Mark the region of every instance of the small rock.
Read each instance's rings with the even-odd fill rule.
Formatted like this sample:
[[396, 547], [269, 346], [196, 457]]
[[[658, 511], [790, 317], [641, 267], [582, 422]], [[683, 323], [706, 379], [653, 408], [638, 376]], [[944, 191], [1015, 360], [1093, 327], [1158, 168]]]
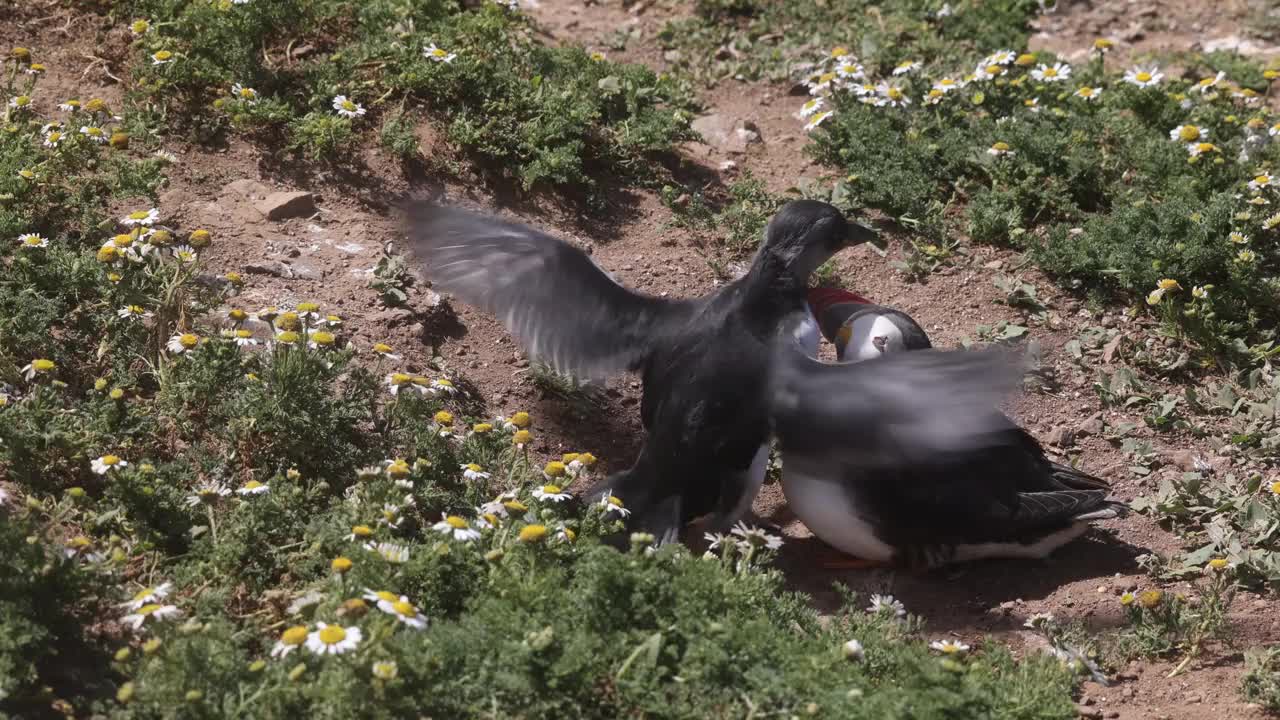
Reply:
[[1050, 444], [1060, 447], [1068, 447], [1074, 444], [1075, 440], [1075, 432], [1071, 429], [1063, 425], [1059, 425], [1049, 432], [1047, 440]]
[[1108, 719], [1119, 718], [1121, 714], [1115, 710], [1108, 710], [1103, 713], [1103, 717]]
[[398, 325], [413, 319], [416, 314], [408, 308], [396, 307], [394, 308], [388, 308], [370, 315], [368, 319], [374, 322], [382, 322], [391, 325]]
[[1111, 363], [1116, 355], [1123, 340], [1123, 335], [1118, 334], [1106, 343], [1103, 348], [1102, 354], [1102, 358], [1105, 363]]
[[746, 152], [748, 145], [760, 142], [761, 138], [758, 127], [750, 121], [738, 120], [719, 113], [712, 113], [696, 118], [691, 124], [691, 128], [700, 135], [707, 144], [725, 153], [742, 154]]
[[1004, 266], [1004, 261], [1000, 259], [995, 259], [984, 264], [984, 269], [993, 269], [991, 270], [999, 269]]
[[1191, 472], [1200, 471], [1204, 462], [1197, 455], [1194, 451], [1184, 449], [1171, 452], [1166, 455], [1164, 459], [1166, 463], [1174, 466], [1186, 472]]
[[1079, 424], [1075, 429], [1077, 434], [1081, 436], [1100, 435], [1106, 427], [1101, 412], [1097, 412]]
[[730, 160], [726, 160], [719, 164], [719, 171], [726, 173], [735, 171], [737, 168], [737, 162]]
[[256, 209], [269, 220], [276, 221], [296, 217], [307, 217], [315, 214], [316, 208], [314, 194], [304, 191], [295, 191], [291, 192], [274, 192], [255, 204]]
[[246, 178], [234, 181], [224, 186], [223, 193], [233, 193], [246, 199], [255, 200], [264, 197], [270, 193], [270, 190], [263, 184], [255, 180]]
[[1202, 702], [1203, 698], [1201, 694], [1197, 693], [1190, 693], [1184, 696], [1184, 701], [1191, 704], [1197, 704]]
[[1091, 719], [1102, 719], [1102, 713], [1101, 709], [1094, 707], [1090, 707], [1082, 705], [1077, 705], [1076, 710], [1079, 717]]
[[246, 264], [243, 271], [253, 274], [262, 274], [271, 275], [277, 277], [290, 277], [288, 266], [279, 261], [273, 260], [266, 260]]

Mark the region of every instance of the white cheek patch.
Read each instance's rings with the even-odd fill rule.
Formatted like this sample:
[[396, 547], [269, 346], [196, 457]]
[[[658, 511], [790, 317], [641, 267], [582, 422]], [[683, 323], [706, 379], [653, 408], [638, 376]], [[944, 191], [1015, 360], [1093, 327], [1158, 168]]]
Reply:
[[814, 318], [811, 307], [806, 305], [807, 313], [794, 332], [795, 339], [807, 356], [817, 359], [819, 354], [820, 332], [819, 326]]
[[856, 362], [873, 359], [887, 353], [905, 350], [905, 342], [901, 331], [889, 317], [882, 315], [865, 315], [854, 320], [850, 329], [849, 339], [843, 348], [839, 348], [841, 361]]

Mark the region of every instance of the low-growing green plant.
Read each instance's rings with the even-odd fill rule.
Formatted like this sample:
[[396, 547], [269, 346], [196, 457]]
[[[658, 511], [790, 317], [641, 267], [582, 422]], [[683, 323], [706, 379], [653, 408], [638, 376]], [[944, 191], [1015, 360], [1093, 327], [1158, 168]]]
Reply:
[[1272, 712], [1280, 711], [1280, 648], [1273, 646], [1245, 652], [1245, 671], [1241, 684], [1241, 695], [1249, 702], [1257, 703]]
[[1205, 650], [1208, 643], [1225, 639], [1227, 629], [1226, 610], [1237, 589], [1231, 562], [1222, 557], [1215, 557], [1200, 567], [1206, 578], [1197, 585], [1197, 594], [1192, 598], [1155, 589], [1124, 593], [1119, 600], [1128, 614], [1129, 628], [1115, 640], [1115, 651], [1122, 657], [1142, 656], [1151, 657], [1179, 652], [1181, 660], [1170, 673], [1170, 677], [1180, 674]]
[[[174, 3], [157, 0], [124, 2], [134, 20], [137, 87], [135, 102], [163, 110], [156, 117], [157, 130], [191, 117], [244, 130], [271, 143], [284, 135], [287, 147], [313, 157], [334, 159], [358, 146], [361, 135], [392, 102], [397, 108], [382, 121], [381, 142], [403, 158], [419, 152], [408, 118], [420, 114], [441, 128], [446, 139], [494, 177], [510, 176], [524, 186], [594, 187], [602, 173], [629, 182], [647, 182], [654, 154], [670, 151], [675, 143], [691, 138], [689, 94], [675, 81], [635, 64], [616, 63], [573, 46], [549, 48], [538, 43], [518, 6], [490, 1], [467, 7], [453, 2], [378, 0], [357, 5], [333, 0], [292, 0], [286, 3]], [[210, 138], [218, 129], [202, 127], [196, 135]], [[305, 58], [294, 50], [310, 40]]]

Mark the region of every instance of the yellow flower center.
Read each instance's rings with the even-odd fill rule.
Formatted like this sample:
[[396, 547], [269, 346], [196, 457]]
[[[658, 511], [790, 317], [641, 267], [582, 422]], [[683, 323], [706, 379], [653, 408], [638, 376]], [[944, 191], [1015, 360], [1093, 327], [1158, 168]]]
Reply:
[[247, 99], [251, 99], [256, 95], [256, 91], [251, 88], [241, 87], [239, 94], [241, 98]]
[[311, 340], [318, 345], [323, 346], [331, 346], [335, 341], [335, 336], [331, 333], [323, 331], [319, 331], [311, 334]]
[[20, 95], [15, 98], [14, 101], [15, 106], [20, 107], [24, 107], [30, 104], [31, 100], [30, 96], [24, 95]]
[[306, 626], [299, 625], [290, 627], [283, 632], [280, 638], [280, 642], [285, 645], [294, 646], [302, 644], [306, 639], [308, 634], [308, 630]]
[[515, 433], [513, 437], [513, 444], [524, 445], [530, 443], [532, 439], [532, 434], [526, 430], [520, 430]]
[[388, 354], [393, 352], [393, 348], [387, 344], [381, 343], [376, 343], [373, 347], [374, 351], [379, 353]]
[[525, 513], [529, 508], [522, 502], [516, 500], [512, 500], [503, 503], [504, 507], [509, 511], [515, 513]]
[[485, 434], [493, 430], [493, 426], [488, 423], [478, 423], [473, 426], [473, 431], [477, 434]]
[[101, 457], [101, 464], [108, 466], [114, 466], [119, 464], [121, 460], [118, 456], [109, 454]]
[[146, 220], [149, 216], [149, 212], [144, 210], [138, 210], [140, 211], [135, 211], [129, 214], [129, 219], [134, 220]]
[[999, 152], [1006, 152], [1011, 148], [1008, 144], [1002, 141], [993, 144], [992, 149], [993, 149]]
[[545, 525], [535, 524], [531, 524], [522, 528], [519, 534], [519, 541], [527, 543], [531, 543], [541, 541], [546, 535], [548, 531]]
[[185, 333], [179, 336], [178, 342], [181, 346], [187, 349], [192, 349], [198, 344], [199, 340], [197, 335], [189, 333]]
[[1211, 568], [1218, 569], [1222, 569], [1227, 567], [1229, 563], [1225, 558], [1214, 558], [1208, 563]]
[[1159, 590], [1149, 590], [1141, 593], [1138, 597], [1138, 601], [1141, 606], [1148, 609], [1153, 608], [1160, 604], [1163, 598], [1163, 593]]
[[452, 425], [454, 419], [451, 413], [447, 411], [440, 411], [434, 414], [434, 419], [437, 424], [444, 426]]
[[244, 488], [252, 490], [263, 486], [263, 484], [256, 480], [251, 480], [245, 484]]
[[319, 309], [319, 304], [312, 302], [305, 302], [297, 304], [297, 312], [302, 313], [308, 313], [317, 312]]
[[895, 87], [890, 87], [887, 92], [888, 97], [893, 100], [899, 100], [904, 96], [901, 90]]
[[1046, 77], [1058, 77], [1058, 72], [1055, 68], [1051, 67], [1046, 67], [1042, 74]]
[[446, 51], [440, 48], [434, 48], [431, 52], [432, 55], [436, 57], [442, 57], [446, 55]]
[[1254, 178], [1254, 182], [1259, 185], [1264, 185], [1269, 184], [1271, 180], [1270, 176], [1266, 175], [1259, 175]]
[[610, 495], [607, 499], [608, 503], [616, 507], [623, 507], [623, 503], [620, 498]]
[[1034, 63], [1036, 58], [1034, 54], [1025, 53], [1018, 56], [1015, 60], [1015, 64], [1022, 66], [1028, 66]]
[[392, 603], [392, 607], [398, 614], [409, 617], [415, 617], [417, 614], [416, 608], [410, 603], [402, 600], [398, 600]]
[[344, 110], [351, 111], [355, 111], [356, 105], [353, 101], [349, 100], [350, 99], [342, 101], [341, 105]]
[[1183, 141], [1188, 142], [1194, 141], [1200, 137], [1200, 130], [1197, 126], [1191, 125], [1183, 125], [1179, 132], [1179, 136]]
[[1143, 82], [1147, 82], [1151, 81], [1152, 77], [1151, 73], [1144, 71], [1136, 73], [1135, 77], [1138, 81]]
[[1163, 290], [1172, 290], [1180, 288], [1180, 284], [1174, 279], [1165, 278], [1158, 281], [1158, 287]]
[[393, 373], [390, 378], [391, 385], [399, 386], [411, 382], [412, 378], [408, 374], [400, 373]]
[[544, 473], [550, 477], [563, 477], [566, 473], [566, 466], [563, 462], [553, 461], [546, 464], [544, 468]]
[[835, 58], [839, 58], [848, 55], [849, 51], [848, 49], [842, 46], [837, 46], [831, 50], [831, 57]]
[[1216, 147], [1211, 143], [1206, 142], [1197, 144], [1198, 151], [1202, 153], [1211, 151], [1216, 150]]
[[446, 523], [453, 528], [458, 529], [464, 529], [468, 527], [467, 522], [461, 517], [451, 515], [445, 518], [445, 523]]
[[166, 61], [172, 58], [172, 52], [166, 50], [162, 50], [155, 53], [153, 57], [159, 61]]
[[1112, 41], [1104, 38], [1099, 38], [1094, 41], [1094, 48], [1101, 50], [1110, 49], [1113, 45]]
[[442, 387], [453, 387], [453, 383], [449, 380], [445, 378], [440, 378], [435, 381], [435, 385]]
[[387, 474], [393, 478], [400, 478], [406, 476], [410, 473], [410, 469], [406, 461], [401, 460], [391, 463], [387, 468]]
[[944, 78], [938, 83], [946, 88], [955, 84], [954, 80], [950, 78]]
[[510, 421], [512, 425], [516, 426], [518, 428], [527, 428], [531, 422], [531, 416], [526, 412], [522, 411], [516, 413], [512, 416]]
[[331, 560], [331, 567], [333, 571], [340, 573], [345, 573], [352, 567], [353, 563], [348, 557], [340, 556]]
[[545, 485], [541, 488], [544, 494], [558, 494], [561, 492], [561, 488], [556, 485]]
[[141, 590], [133, 596], [133, 600], [138, 601], [144, 600], [154, 594], [157, 589], [153, 587], [149, 587]]
[[479, 465], [474, 463], [470, 463], [467, 465], [467, 469], [473, 472], [481, 472], [483, 468]]
[[366, 525], [357, 525], [352, 528], [352, 534], [359, 537], [367, 537], [372, 535], [373, 533], [372, 529]]
[[1003, 69], [1000, 65], [996, 64], [990, 64], [985, 67], [985, 71], [989, 74], [993, 75], [997, 75], [1003, 73]]
[[280, 333], [277, 337], [278, 341], [284, 344], [293, 344], [298, 341], [300, 336], [295, 331], [287, 331]]
[[277, 317], [275, 321], [276, 327], [283, 330], [296, 330], [300, 325], [299, 315], [295, 312], [286, 312]]
[[319, 640], [326, 645], [333, 645], [341, 642], [346, 639], [347, 634], [346, 630], [337, 626], [330, 625], [320, 630], [318, 634]]
[[1280, 481], [1270, 483], [1270, 489], [1273, 494], [1280, 495]]

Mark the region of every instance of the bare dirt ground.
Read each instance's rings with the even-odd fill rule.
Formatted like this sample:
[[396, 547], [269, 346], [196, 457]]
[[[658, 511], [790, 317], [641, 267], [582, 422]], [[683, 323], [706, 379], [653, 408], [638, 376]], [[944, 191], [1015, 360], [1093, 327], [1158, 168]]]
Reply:
[[[237, 141], [220, 151], [167, 143], [179, 159], [160, 202], [164, 216], [212, 230], [216, 241], [208, 257], [214, 272], [240, 271], [249, 282], [236, 304], [247, 309], [313, 300], [345, 318], [344, 332], [358, 348], [385, 341], [404, 354], [404, 368], [422, 371], [436, 349], [446, 368], [465, 376], [494, 415], [528, 409], [536, 417], [536, 450], [547, 455], [590, 449], [614, 469], [626, 466], [639, 446], [638, 385], [632, 378], [613, 380], [600, 407], [588, 413], [540, 392], [529, 377], [528, 362], [495, 319], [441, 299], [421, 285], [411, 293], [408, 310], [385, 310], [368, 284], [382, 245], [405, 237], [385, 199], [413, 190], [449, 202], [491, 208], [590, 247], [597, 261], [628, 287], [688, 297], [711, 290], [718, 281], [694, 236], [671, 225], [671, 212], [650, 192], [614, 196], [609, 219], [583, 218], [545, 197], [502, 202], [478, 190], [480, 182], [410, 180], [399, 162], [370, 146], [345, 173], [302, 173], [261, 149]], [[1051, 612], [1061, 619], [1080, 618], [1099, 631], [1124, 623], [1116, 596], [1125, 589], [1151, 585], [1133, 559], [1144, 552], [1175, 552], [1180, 541], [1140, 515], [1108, 522], [1086, 539], [1072, 543], [1047, 563], [993, 562], [928, 574], [882, 571], [827, 571], [820, 563], [830, 552], [789, 515], [777, 486], [765, 486], [754, 511], [784, 528], [787, 538], [780, 564], [793, 588], [811, 593], [819, 609], [828, 610], [838, 601], [831, 584], [839, 581], [862, 593], [891, 592], [928, 622], [928, 633], [978, 643], [1006, 643], [1016, 651], [1037, 651], [1035, 636], [1021, 626], [1031, 613]], [[1086, 324], [1127, 325], [1121, 314], [1090, 320], [1080, 304], [1006, 251], [978, 246], [971, 257], [919, 283], [908, 282], [886, 264], [902, 252], [896, 243], [884, 259], [863, 248], [845, 254], [839, 265], [849, 288], [913, 314], [940, 346], [954, 346], [980, 323], [1023, 322], [1022, 312], [1001, 304], [991, 278], [1003, 271], [1036, 283], [1056, 320], [1030, 331], [1060, 382], [1055, 390], [1025, 395], [1012, 411], [1042, 441], [1058, 428], [1073, 428], [1100, 411], [1109, 423], [1142, 419], [1104, 410], [1090, 387], [1093, 377], [1058, 352]], [[1263, 712], [1238, 698], [1243, 648], [1280, 639], [1276, 600], [1242, 593], [1231, 608], [1236, 647], [1217, 647], [1183, 675], [1166, 680], [1172, 663], [1134, 662], [1108, 687], [1087, 683], [1079, 710], [1086, 718], [1263, 718]], [[1121, 40], [1112, 61], [1233, 35], [1232, 4], [1156, 2], [1139, 5], [1123, 2], [1067, 3], [1042, 19], [1032, 45], [1070, 53], [1100, 35]], [[822, 173], [801, 151], [806, 142], [785, 87], [727, 82], [703, 94], [708, 111], [756, 123], [763, 140], [734, 155], [693, 143], [685, 155], [712, 182], [730, 182], [735, 172], [750, 171], [776, 192]], [[58, 103], [57, 94], [120, 101], [120, 65], [85, 55], [78, 39], [101, 33], [93, 16], [31, 12], [0, 31], [0, 42], [35, 46], [52, 70], [41, 91], [43, 102]], [[551, 42], [573, 41], [663, 70], [662, 52], [653, 38], [668, 12], [655, 6], [544, 0], [532, 11]], [[1127, 500], [1154, 489], [1162, 470], [1140, 479], [1112, 443], [1087, 435], [1059, 452], [1114, 484], [1115, 496]], [[315, 192], [318, 211], [313, 217], [270, 222], [251, 206], [258, 197], [274, 189]], [[1213, 448], [1188, 438], [1154, 439], [1163, 448], [1214, 456]], [[622, 27], [639, 33], [624, 51], [607, 51], [605, 39]], [[425, 154], [445, 153], [425, 127], [422, 133]], [[725, 159], [737, 167], [721, 171]]]

